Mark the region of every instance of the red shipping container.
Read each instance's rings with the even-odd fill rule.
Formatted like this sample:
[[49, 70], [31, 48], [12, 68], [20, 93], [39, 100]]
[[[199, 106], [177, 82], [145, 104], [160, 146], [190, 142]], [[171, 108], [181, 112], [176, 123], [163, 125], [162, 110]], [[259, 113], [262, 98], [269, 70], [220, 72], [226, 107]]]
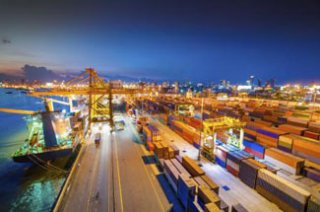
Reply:
[[245, 151], [247, 151], [247, 152], [252, 154], [262, 159], [264, 159], [264, 154], [263, 154], [248, 147], [245, 147]]
[[310, 138], [314, 139], [319, 140], [319, 138], [320, 134], [318, 133], [313, 132], [309, 131], [305, 131], [304, 134], [304, 136]]
[[233, 175], [237, 177], [238, 177], [238, 173], [239, 175], [238, 171], [237, 171], [231, 167], [232, 166], [227, 165], [226, 169]]
[[155, 148], [153, 143], [151, 142], [147, 142], [147, 146], [149, 150], [150, 151], [154, 151], [154, 147]]

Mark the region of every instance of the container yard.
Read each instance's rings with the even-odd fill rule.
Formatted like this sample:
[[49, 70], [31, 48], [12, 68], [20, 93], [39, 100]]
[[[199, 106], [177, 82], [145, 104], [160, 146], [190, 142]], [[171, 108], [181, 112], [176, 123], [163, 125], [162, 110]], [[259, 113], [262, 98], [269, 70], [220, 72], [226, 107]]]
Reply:
[[[254, 190], [263, 198], [270, 202], [283, 211], [319, 211], [319, 204], [314, 203], [319, 189], [319, 163], [318, 159], [320, 143], [318, 134], [319, 130], [319, 115], [306, 107], [302, 112], [297, 106], [286, 106], [280, 102], [272, 102], [257, 100], [251, 100], [245, 101], [238, 99], [231, 102], [220, 102], [216, 100], [206, 100], [211, 103], [211, 108], [216, 107], [217, 111], [210, 113], [210, 109], [203, 117], [196, 111], [200, 109], [199, 103], [200, 99], [194, 99], [195, 116], [180, 115], [173, 109], [175, 104], [180, 104], [183, 98], [155, 97], [152, 109], [149, 105], [150, 103], [139, 100], [140, 104], [144, 104], [144, 110], [149, 114], [150, 120], [153, 119], [161, 125], [165, 125], [181, 139], [190, 146], [181, 147], [175, 140], [174, 144], [180, 148], [180, 153], [189, 152], [192, 144], [193, 159], [187, 156], [180, 157], [181, 163], [189, 173], [189, 178], [199, 177], [196, 182], [200, 182], [199, 176], [208, 174], [195, 170], [199, 169], [206, 170], [196, 164], [208, 163], [205, 152], [207, 148], [205, 146], [208, 133], [202, 132], [205, 123], [226, 116], [236, 118], [244, 122], [242, 145], [235, 145], [229, 138], [239, 134], [236, 129], [230, 131], [229, 127], [222, 128], [222, 130], [212, 131], [209, 140], [214, 143], [211, 154], [215, 156], [211, 166], [221, 166], [223, 172], [228, 172], [247, 186]], [[193, 185], [190, 181], [189, 187], [192, 197], [189, 201], [193, 202], [197, 199], [202, 199], [207, 190], [198, 186], [198, 196], [194, 195]], [[179, 171], [175, 170], [166, 175], [170, 182], [177, 182]], [[245, 205], [229, 205], [232, 210], [244, 210], [255, 211], [251, 208]], [[197, 205], [193, 204], [188, 207], [199, 208], [202, 210], [208, 210], [204, 203], [207, 199]], [[172, 109], [165, 113], [161, 112], [157, 113], [154, 111], [163, 111], [167, 107], [168, 101]], [[202, 153], [201, 161], [198, 161], [197, 151]], [[211, 202], [219, 206], [214, 197], [211, 197]], [[162, 134], [168, 142], [173, 138]], [[266, 203], [264, 210], [273, 210]], [[229, 111], [236, 111], [239, 116]], [[179, 189], [174, 183], [174, 190]], [[183, 205], [187, 208], [187, 202]], [[168, 169], [166, 165], [164, 169]]]

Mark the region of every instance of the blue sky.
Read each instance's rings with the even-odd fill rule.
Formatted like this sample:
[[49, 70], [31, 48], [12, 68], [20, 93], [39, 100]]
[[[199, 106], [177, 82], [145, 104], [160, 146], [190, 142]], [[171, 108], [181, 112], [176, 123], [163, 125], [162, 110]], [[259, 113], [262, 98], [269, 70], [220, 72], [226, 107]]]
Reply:
[[151, 1], [142, 0], [134, 1], [37, 1], [20, 2], [16, 1], [6, 1], [0, 9], [0, 72], [19, 73], [20, 68], [26, 64], [44, 66], [56, 71], [69, 72], [82, 70], [86, 67], [95, 67], [99, 72], [162, 79], [175, 79], [203, 81], [217, 81], [227, 79], [233, 82], [243, 82], [250, 75], [254, 75], [264, 80], [274, 78], [278, 81], [308, 81], [320, 79], [320, 4], [316, 1], [275, 0], [265, 1], [213, 1], [179, 1], [175, 0]]

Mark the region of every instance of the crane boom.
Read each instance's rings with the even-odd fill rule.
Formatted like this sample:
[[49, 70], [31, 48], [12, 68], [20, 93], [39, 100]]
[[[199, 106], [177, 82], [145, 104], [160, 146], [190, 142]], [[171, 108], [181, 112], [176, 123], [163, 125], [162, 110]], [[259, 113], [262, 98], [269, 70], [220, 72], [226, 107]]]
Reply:
[[32, 115], [38, 112], [35, 111], [27, 110], [14, 109], [6, 108], [0, 108], [0, 112], [9, 113], [19, 114], [28, 115]]

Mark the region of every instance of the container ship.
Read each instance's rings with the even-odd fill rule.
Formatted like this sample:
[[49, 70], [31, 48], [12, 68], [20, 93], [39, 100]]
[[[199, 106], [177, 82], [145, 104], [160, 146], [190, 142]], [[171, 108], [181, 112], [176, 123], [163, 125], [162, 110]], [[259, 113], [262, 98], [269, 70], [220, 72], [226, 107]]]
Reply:
[[81, 137], [80, 133], [71, 130], [70, 117], [67, 113], [59, 112], [43, 112], [38, 114], [30, 116], [26, 118], [28, 133], [29, 135], [24, 144], [14, 153], [12, 157], [15, 162], [34, 162], [49, 161], [54, 160], [58, 158], [70, 155], [73, 151], [76, 146], [79, 142]]
[[0, 109], [1, 112], [23, 114], [27, 115], [25, 118], [28, 132], [28, 136], [24, 143], [17, 151], [13, 153], [12, 157], [15, 162], [32, 162], [36, 164], [49, 161], [53, 161], [61, 157], [65, 157], [71, 155], [80, 142], [84, 137], [88, 129], [88, 124], [86, 110], [78, 108], [84, 107], [84, 104], [80, 104], [71, 110], [78, 112], [55, 111], [53, 110], [52, 101], [58, 101], [45, 99], [44, 101], [46, 110], [42, 112], [29, 111], [3, 108]]

